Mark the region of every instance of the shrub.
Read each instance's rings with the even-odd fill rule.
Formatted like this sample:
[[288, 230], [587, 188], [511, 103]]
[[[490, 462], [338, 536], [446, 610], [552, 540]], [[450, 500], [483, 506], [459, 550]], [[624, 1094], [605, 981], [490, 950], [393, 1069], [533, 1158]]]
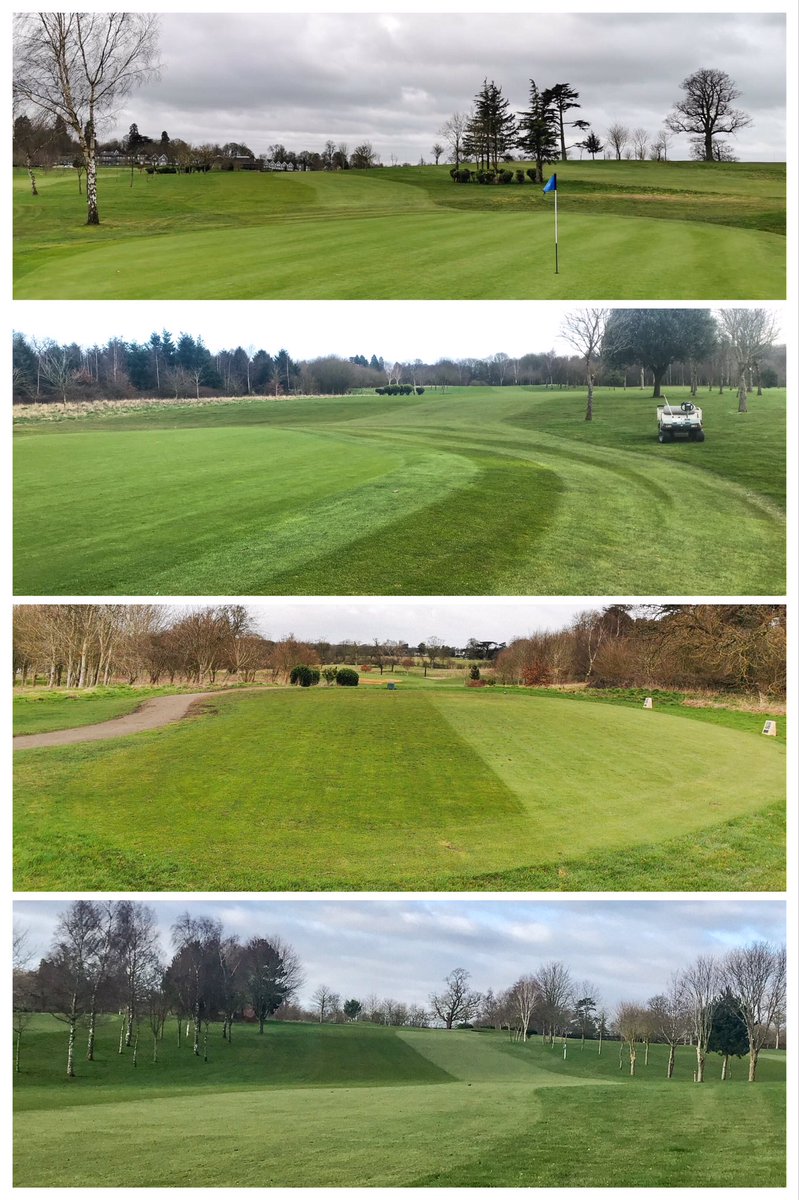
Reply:
[[484, 170], [478, 172], [477, 179], [480, 184], [492, 184], [495, 182], [496, 174], [493, 170]]
[[320, 673], [319, 669], [305, 665], [298, 665], [293, 668], [290, 675], [290, 682], [292, 686], [308, 687], [317, 685], [320, 681]]
[[177, 174], [177, 168], [174, 166], [160, 166], [156, 169], [158, 174]]
[[365, 663], [360, 665], [360, 669], [361, 673], [366, 673], [370, 672], [373, 668], [371, 663]]
[[501, 169], [498, 174], [497, 181], [500, 184], [505, 185], [509, 184], [513, 181], [514, 175], [513, 171], [508, 169]]
[[516, 181], [520, 184], [524, 184], [526, 178], [524, 169], [519, 168], [515, 172], [515, 177]]
[[425, 388], [421, 386], [417, 386], [415, 389], [415, 394], [420, 395], [424, 394], [425, 390]]
[[359, 677], [358, 672], [351, 668], [344, 667], [338, 670], [335, 683], [339, 686], [346, 686], [351, 687], [358, 686], [359, 682]]
[[331, 685], [335, 682], [338, 672], [338, 667], [334, 665], [323, 668], [322, 675], [327, 685]]
[[480, 680], [481, 673], [480, 668], [476, 665], [472, 665], [469, 670], [469, 676], [471, 680], [475, 681]]
[[536, 168], [528, 168], [526, 172], [527, 176], [533, 183], [537, 183], [536, 172]]
[[453, 180], [458, 183], [468, 183], [472, 181], [472, 172], [467, 168], [452, 168], [450, 174]]

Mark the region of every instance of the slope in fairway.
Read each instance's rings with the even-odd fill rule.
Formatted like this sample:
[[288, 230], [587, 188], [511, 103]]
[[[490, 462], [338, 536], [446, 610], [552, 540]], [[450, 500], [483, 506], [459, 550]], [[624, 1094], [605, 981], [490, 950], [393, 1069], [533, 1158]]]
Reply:
[[[480, 887], [480, 876], [602, 852], [615, 853], [714, 828], [733, 818], [758, 813], [784, 797], [784, 746], [755, 735], [660, 713], [523, 695], [371, 690], [326, 689], [223, 696], [213, 701], [217, 712], [156, 731], [107, 742], [19, 751], [15, 754], [16, 888], [131, 890], [210, 887], [215, 890], [435, 889]], [[631, 872], [628, 886], [647, 890], [647, 878]], [[726, 860], [732, 888], [738, 867], [734, 854]]]
[[[26, 1038], [22, 1072], [16, 1076], [15, 1179], [16, 1186], [492, 1186], [781, 1185], [784, 1171], [784, 1055], [761, 1064], [759, 1083], [749, 1087], [740, 1068], [722, 1088], [711, 1075], [702, 1089], [690, 1084], [692, 1048], [679, 1048], [674, 1080], [664, 1081], [665, 1048], [652, 1046], [649, 1066], [633, 1080], [616, 1069], [617, 1047], [608, 1042], [600, 1059], [594, 1043], [571, 1044], [568, 1061], [537, 1040], [514, 1046], [505, 1035], [355, 1026], [267, 1025], [263, 1038], [252, 1027], [237, 1026], [229, 1045], [212, 1025], [208, 1063], [193, 1057], [189, 1045], [175, 1046], [171, 1021], [155, 1064], [140, 1050], [138, 1068], [132, 1072], [129, 1054], [116, 1054], [117, 1020], [110, 1018], [100, 1024], [96, 1062], [79, 1062], [77, 1078], [68, 1083], [55, 1073], [64, 1053], [65, 1033], [50, 1017], [37, 1016]], [[745, 1124], [757, 1141], [758, 1155], [746, 1152], [736, 1132]], [[574, 1128], [582, 1131], [576, 1151]]]
[[653, 432], [653, 402], [637, 393], [598, 392], [595, 422], [585, 425], [580, 392], [478, 388], [390, 403], [368, 396], [274, 404], [263, 400], [87, 418], [18, 427], [15, 454], [15, 586], [17, 594], [331, 594], [597, 594], [781, 594], [784, 587], [784, 404], [782, 392], [763, 397], [742, 418], [731, 395], [703, 397], [708, 442], [658, 447]]
[[101, 171], [101, 226], [87, 230], [72, 180], [57, 172], [42, 180], [40, 197], [31, 198], [24, 174], [17, 174], [15, 193], [15, 293], [18, 298], [193, 298], [197, 299], [254, 298], [552, 298], [745, 299], [785, 297], [785, 170], [780, 164], [733, 164], [708, 171], [702, 164], [568, 163], [560, 166], [561, 274], [552, 272], [552, 208], [537, 186], [458, 187], [443, 168], [287, 175], [172, 176], [141, 179], [131, 190], [127, 172]]

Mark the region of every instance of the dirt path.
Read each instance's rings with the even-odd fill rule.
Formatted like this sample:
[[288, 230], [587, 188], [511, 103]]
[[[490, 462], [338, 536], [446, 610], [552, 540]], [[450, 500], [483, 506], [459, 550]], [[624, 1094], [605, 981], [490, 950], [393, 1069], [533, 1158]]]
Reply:
[[17, 750], [104, 740], [157, 728], [181, 720], [197, 702], [221, 694], [217, 691], [159, 696], [145, 700], [134, 712], [96, 724], [36, 734], [20, 735], [13, 738], [13, 748]]

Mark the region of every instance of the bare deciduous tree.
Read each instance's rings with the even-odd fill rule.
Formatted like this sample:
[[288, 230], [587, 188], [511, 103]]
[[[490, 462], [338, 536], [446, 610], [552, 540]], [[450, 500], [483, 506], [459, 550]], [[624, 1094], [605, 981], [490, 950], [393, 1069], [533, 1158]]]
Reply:
[[446, 1029], [452, 1029], [454, 1023], [469, 1021], [480, 1009], [481, 995], [469, 988], [470, 973], [463, 968], [456, 968], [445, 979], [446, 989], [442, 992], [431, 995], [430, 1000], [431, 1007], [436, 1016], [445, 1024]]
[[684, 1039], [688, 1026], [688, 1015], [685, 998], [679, 975], [673, 974], [666, 991], [650, 999], [649, 1008], [655, 1033], [669, 1048], [666, 1074], [667, 1080], [672, 1078], [674, 1069], [676, 1046]]
[[630, 138], [630, 133], [628, 128], [620, 123], [615, 123], [609, 127], [606, 135], [607, 141], [614, 151], [617, 161], [621, 161], [625, 147], [628, 145]]
[[764, 941], [756, 941], [742, 948], [731, 951], [724, 962], [724, 972], [746, 1026], [749, 1043], [749, 1082], [755, 1082], [759, 1054], [766, 1042], [774, 1025], [784, 1008], [786, 992], [786, 947], [776, 947]]
[[18, 104], [62, 120], [78, 139], [86, 170], [87, 225], [99, 225], [96, 152], [98, 126], [101, 119], [111, 115], [117, 103], [134, 88], [157, 75], [157, 16], [144, 13], [57, 13], [20, 13], [15, 20], [14, 96]]
[[594, 370], [599, 357], [608, 311], [603, 308], [586, 308], [568, 314], [561, 325], [560, 334], [578, 353], [583, 360], [585, 365], [587, 388], [587, 402], [585, 420], [590, 422], [593, 418], [593, 404]]
[[763, 355], [776, 341], [778, 334], [777, 319], [773, 313], [763, 308], [730, 308], [718, 310], [717, 318], [737, 363], [739, 379], [738, 394], [739, 401], [738, 410], [742, 414], [748, 411], [747, 398], [748, 383], [746, 374], [755, 369]]
[[507, 998], [510, 1003], [510, 1010], [509, 1019], [516, 1019], [518, 1035], [523, 1042], [527, 1041], [529, 1031], [532, 1024], [533, 1016], [536, 1006], [541, 1000], [541, 991], [537, 979], [532, 975], [528, 974], [520, 977], [507, 992]]
[[685, 93], [684, 98], [676, 104], [666, 120], [667, 127], [674, 133], [689, 133], [699, 135], [703, 143], [705, 162], [715, 161], [714, 139], [722, 134], [735, 133], [738, 129], [751, 125], [751, 118], [744, 112], [733, 107], [733, 102], [740, 94], [730, 76], [720, 69], [703, 68], [684, 79], [681, 85]]
[[722, 976], [717, 959], [711, 956], [701, 956], [681, 974], [681, 981], [689, 1019], [689, 1026], [694, 1042], [696, 1054], [696, 1067], [694, 1075], [694, 1082], [704, 1083], [705, 1064], [715, 1004], [721, 988]]

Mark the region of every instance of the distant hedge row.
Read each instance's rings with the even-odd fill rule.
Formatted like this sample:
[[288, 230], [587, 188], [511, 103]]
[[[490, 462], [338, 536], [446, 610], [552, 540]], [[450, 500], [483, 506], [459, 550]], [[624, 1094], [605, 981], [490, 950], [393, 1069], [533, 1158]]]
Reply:
[[381, 395], [406, 395], [415, 394], [420, 395], [424, 393], [425, 388], [420, 386], [404, 385], [386, 385], [375, 389], [376, 394]]
[[[320, 682], [322, 673], [319, 668], [306, 665], [296, 665], [290, 673], [290, 682], [292, 686], [308, 687], [317, 686]], [[327, 683], [334, 683], [338, 686], [359, 686], [359, 673], [351, 668], [342, 668], [325, 668], [324, 675]]]
[[524, 184], [528, 178], [532, 183], [538, 182], [535, 168], [517, 169], [501, 168], [497, 170], [475, 170], [467, 168], [452, 168], [450, 172], [451, 178], [457, 183], [471, 183], [507, 185], [513, 182]]

